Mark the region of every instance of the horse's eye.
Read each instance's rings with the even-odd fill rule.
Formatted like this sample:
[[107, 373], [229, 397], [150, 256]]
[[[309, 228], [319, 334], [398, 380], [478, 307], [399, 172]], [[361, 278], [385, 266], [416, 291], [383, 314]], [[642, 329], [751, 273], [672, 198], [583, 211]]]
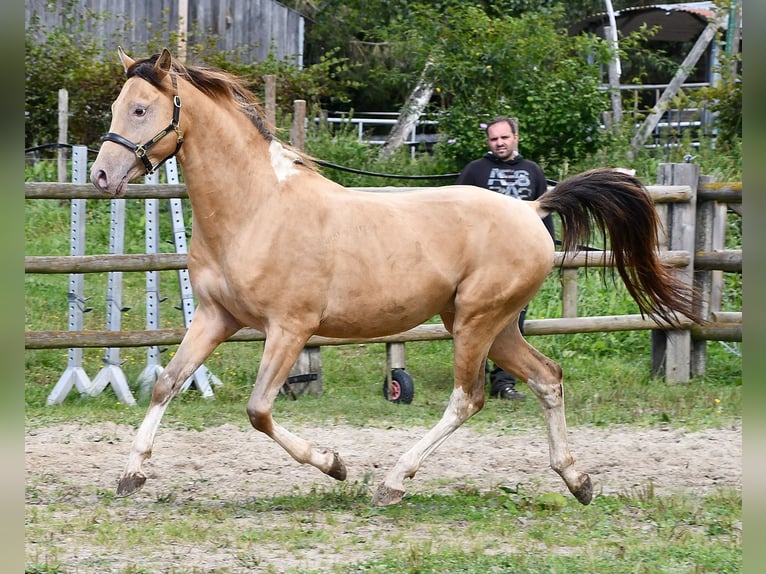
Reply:
[[137, 107], [134, 112], [134, 114], [138, 117], [143, 117], [146, 113], [146, 108], [141, 107]]

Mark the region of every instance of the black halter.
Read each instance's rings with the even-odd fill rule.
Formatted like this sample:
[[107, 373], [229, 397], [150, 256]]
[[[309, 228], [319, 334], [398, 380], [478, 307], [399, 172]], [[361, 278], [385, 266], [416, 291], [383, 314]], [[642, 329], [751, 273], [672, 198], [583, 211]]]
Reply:
[[[171, 73], [171, 79], [174, 91], [173, 103], [174, 105], [172, 122], [143, 145], [135, 144], [124, 137], [118, 134], [111, 132], [107, 133], [102, 139], [104, 141], [110, 141], [121, 145], [132, 151], [143, 163], [146, 169], [147, 175], [152, 173], [169, 159], [178, 153], [184, 140], [182, 132], [179, 127], [179, 121], [181, 106], [181, 100], [178, 94], [176, 75]], [[172, 131], [175, 131], [177, 138], [176, 148], [173, 152], [158, 163], [153, 166], [147, 155], [148, 150]]]

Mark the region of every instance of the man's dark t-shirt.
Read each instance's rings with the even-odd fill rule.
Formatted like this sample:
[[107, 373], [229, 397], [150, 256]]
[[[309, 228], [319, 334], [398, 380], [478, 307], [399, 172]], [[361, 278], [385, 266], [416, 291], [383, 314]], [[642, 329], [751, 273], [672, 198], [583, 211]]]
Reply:
[[[547, 189], [547, 184], [545, 176], [539, 165], [517, 154], [513, 159], [506, 161], [499, 160], [489, 151], [485, 156], [466, 165], [459, 177], [457, 183], [463, 185], [473, 185], [519, 199], [528, 201], [538, 199]], [[553, 218], [549, 215], [542, 220], [550, 234], [554, 238]]]

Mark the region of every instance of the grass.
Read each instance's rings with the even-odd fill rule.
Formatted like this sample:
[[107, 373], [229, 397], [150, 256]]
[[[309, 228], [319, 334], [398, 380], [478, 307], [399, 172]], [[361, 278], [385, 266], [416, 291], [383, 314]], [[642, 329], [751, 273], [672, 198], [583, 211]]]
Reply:
[[[262, 572], [320, 573], [397, 572], [425, 573], [538, 572], [607, 572], [614, 573], [739, 572], [741, 567], [741, 493], [726, 489], [704, 497], [684, 496], [655, 497], [650, 485], [617, 495], [596, 497], [590, 506], [548, 503], [551, 496], [531, 490], [457, 491], [448, 495], [412, 495], [393, 508], [370, 507], [367, 484], [356, 483], [266, 499], [216, 500], [178, 500], [166, 498], [149, 501], [116, 498], [106, 493], [73, 491], [61, 483], [58, 498], [30, 508], [27, 519], [27, 543], [41, 550], [26, 572], [64, 572], [61, 539], [67, 535], [87, 536], [89, 543], [105, 549], [104, 555], [81, 554], [83, 572], [109, 566], [110, 554], [124, 556], [141, 547], [141, 555], [112, 572], [244, 572], [253, 567]], [[151, 549], [175, 546], [236, 559], [242, 569], [177, 569], [157, 561]], [[282, 557], [289, 568], [275, 567]]]
[[[620, 424], [648, 426], [663, 424], [692, 429], [722, 426], [741, 416], [742, 398], [741, 371], [735, 359], [723, 348], [711, 349], [707, 376], [686, 385], [670, 385], [649, 376], [648, 344], [644, 344], [632, 355], [585, 359], [572, 357], [564, 361], [568, 422], [572, 425], [606, 426]], [[383, 344], [327, 348], [322, 349], [324, 388], [320, 397], [304, 395], [296, 402], [280, 396], [275, 407], [275, 416], [297, 423], [333, 424], [337, 422], [378, 427], [430, 426], [436, 423], [446, 406], [451, 387], [451, 342], [422, 342], [408, 344], [408, 369], [415, 382], [415, 397], [411, 405], [388, 403], [382, 398], [385, 358], [385, 348]], [[195, 429], [227, 422], [243, 426], [249, 425], [244, 410], [252, 385], [260, 344], [231, 343], [223, 346], [206, 365], [223, 380], [223, 386], [214, 388], [216, 399], [203, 401], [193, 388], [175, 399], [164, 419], [164, 424]], [[47, 425], [75, 420], [85, 423], [118, 420], [137, 426], [144, 414], [144, 408], [125, 406], [117, 400], [110, 388], [98, 397], [81, 397], [74, 391], [56, 408], [45, 406], [45, 399], [66, 365], [61, 352], [55, 370], [52, 364], [44, 376], [30, 367], [26, 389], [26, 417], [28, 426]], [[536, 400], [512, 404], [490, 401], [482, 412], [466, 423], [470, 428], [541, 425], [541, 410]], [[136, 374], [138, 364], [126, 365], [124, 371]]]

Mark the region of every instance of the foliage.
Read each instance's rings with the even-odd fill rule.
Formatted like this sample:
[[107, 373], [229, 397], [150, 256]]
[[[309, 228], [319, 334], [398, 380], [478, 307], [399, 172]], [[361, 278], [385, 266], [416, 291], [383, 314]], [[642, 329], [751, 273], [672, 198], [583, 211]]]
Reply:
[[277, 106], [283, 114], [288, 115], [292, 112], [294, 101], [300, 99], [307, 101], [309, 117], [314, 117], [323, 106], [349, 103], [348, 91], [361, 85], [360, 81], [352, 79], [355, 71], [344, 58], [336, 55], [336, 50], [326, 52], [320, 57], [318, 62], [299, 69], [287, 59], [279, 61], [271, 51], [268, 58], [261, 62], [244, 62], [233, 53], [223, 52], [212, 52], [206, 55], [207, 64], [229, 71], [242, 78], [250, 90], [256, 93], [263, 93], [264, 75], [274, 75], [276, 79], [276, 92]]
[[[391, 57], [389, 47], [377, 31], [393, 21], [408, 20], [412, 3], [405, 0], [372, 0], [329, 0], [319, 4], [299, 0], [286, 3], [307, 16], [304, 62], [317, 62], [330, 53], [349, 62], [349, 67], [338, 72], [338, 81], [346, 83], [355, 83], [355, 87], [350, 91], [347, 105], [337, 105], [336, 110], [348, 111], [352, 107], [369, 110], [391, 109], [391, 102], [401, 102], [406, 97], [408, 86], [407, 82], [397, 82], [394, 77], [401, 77], [401, 70], [407, 70], [404, 74], [417, 74], [418, 70], [407, 62], [396, 61]], [[389, 79], [384, 70], [389, 71], [393, 77]]]
[[742, 134], [742, 78], [740, 70], [740, 56], [724, 55], [719, 60], [717, 67], [721, 80], [716, 84], [710, 87], [702, 89], [699, 94], [700, 105], [708, 107], [715, 114], [713, 123], [717, 130], [717, 137], [721, 145], [728, 148], [741, 142]]
[[[95, 147], [109, 127], [111, 103], [116, 97], [124, 81], [124, 71], [112, 50], [104, 51], [102, 44], [116, 45], [121, 42], [106, 42], [83, 34], [84, 21], [107, 18], [107, 14], [96, 13], [73, 4], [61, 6], [62, 25], [43, 31], [39, 17], [34, 17], [31, 25], [26, 29], [25, 44], [26, 83], [25, 88], [25, 147], [58, 142], [58, 89], [67, 89], [69, 96], [68, 140]], [[244, 63], [239, 56], [247, 46], [227, 52], [216, 50], [216, 36], [212, 34], [195, 34], [206, 41], [188, 46], [187, 59], [193, 63], [215, 66], [241, 76], [255, 93], [262, 91], [265, 74], [277, 75], [277, 103], [283, 115], [291, 112], [295, 99], [306, 99], [316, 112], [321, 104], [347, 102], [346, 90], [360, 84], [352, 80], [336, 80], [348, 66], [343, 58], [333, 56], [332, 50], [322, 55], [317, 63], [299, 69], [287, 60], [277, 60], [271, 52], [264, 62]], [[177, 42], [177, 34], [167, 32], [167, 22], [156, 25], [157, 32], [146, 47], [122, 46], [133, 57], [145, 57]]]
[[[515, 18], [534, 13], [545, 19], [556, 12], [565, 14], [565, 22], [572, 23], [588, 15], [604, 11], [602, 0], [581, 0], [570, 2], [551, 0], [440, 0], [436, 2], [414, 2], [407, 0], [328, 0], [318, 4], [309, 0], [285, 0], [285, 4], [305, 15], [306, 21], [304, 62], [316, 62], [327, 51], [338, 49], [337, 55], [348, 60], [352, 73], [344, 72], [350, 78], [361, 81], [361, 85], [350, 92], [350, 101], [357, 110], [396, 110], [405, 100], [422, 69], [422, 61], [411, 52], [419, 50], [417, 46], [408, 47], [409, 29], [418, 27], [422, 32], [435, 35], [431, 28], [443, 28], [439, 15], [449, 10], [462, 9], [482, 12], [489, 18]], [[615, 9], [644, 4], [640, 0], [614, 0]], [[430, 10], [436, 17], [432, 19], [415, 19], [421, 9]], [[337, 110], [349, 111], [345, 106]]]
[[[434, 61], [432, 72], [439, 100], [436, 109], [442, 141], [436, 149], [458, 170], [467, 162], [483, 154], [486, 149], [486, 137], [478, 124], [499, 114], [520, 118], [521, 153], [544, 165], [578, 157], [600, 146], [599, 115], [606, 107], [605, 94], [599, 90], [599, 67], [586, 62], [588, 54], [605, 54], [600, 41], [585, 37], [570, 37], [557, 26], [558, 18], [547, 15], [527, 13], [518, 18], [491, 18], [472, 6], [459, 6], [437, 14], [428, 9], [420, 10], [415, 26], [406, 26], [408, 33], [406, 45], [412, 50], [419, 45], [421, 58]], [[438, 21], [440, 26], [427, 28], [420, 21]], [[398, 35], [407, 33], [403, 28]]]
[[[306, 134], [306, 151], [322, 161], [365, 173], [358, 173], [327, 167], [322, 170], [325, 176], [343, 185], [355, 187], [374, 187], [415, 185], [420, 186], [429, 186], [454, 183], [454, 178], [446, 179], [439, 177], [432, 179], [423, 179], [433, 175], [440, 176], [450, 174], [449, 166], [439, 154], [417, 153], [411, 156], [408, 148], [402, 148], [388, 158], [379, 158], [376, 148], [358, 139], [354, 125], [350, 123], [341, 123], [324, 126], [318, 124], [310, 127]], [[413, 175], [414, 179], [406, 179], [407, 175]], [[354, 114], [349, 114], [348, 119], [352, 119]]]
[[[497, 2], [443, 0], [437, 3], [364, 1], [338, 2], [334, 0], [320, 5], [302, 1], [290, 3], [312, 19], [307, 32], [307, 67], [300, 69], [271, 55], [263, 62], [245, 62], [241, 56], [247, 46], [229, 51], [216, 50], [215, 34], [194, 34], [205, 41], [187, 47], [189, 61], [223, 68], [243, 77], [256, 95], [262, 88], [264, 74], [277, 75], [278, 126], [290, 126], [293, 101], [307, 99], [309, 118], [324, 108], [355, 110], [399, 108], [429, 60], [435, 91], [428, 114], [439, 121], [440, 143], [432, 150], [442, 173], [456, 173], [468, 161], [485, 153], [485, 135], [478, 125], [488, 117], [503, 114], [520, 118], [522, 154], [542, 164], [553, 177], [616, 144], [620, 148], [623, 142], [598, 129], [600, 114], [608, 108], [606, 93], [600, 90], [602, 64], [609, 55], [603, 40], [585, 36], [569, 37], [565, 25], [587, 13], [601, 11], [602, 5], [592, 2], [559, 3], [545, 0], [533, 2]], [[25, 143], [27, 147], [58, 141], [56, 94], [59, 88], [68, 88], [70, 101], [69, 140], [95, 147], [109, 124], [109, 106], [119, 90], [124, 74], [111, 49], [106, 55], [100, 45], [116, 43], [82, 37], [82, 21], [108, 17], [93, 13], [72, 1], [61, 6], [63, 25], [44, 34], [36, 19], [26, 29], [26, 116]], [[741, 77], [693, 96], [688, 105], [700, 104], [715, 113], [722, 148], [735, 147], [741, 131]], [[621, 54], [633, 81], [639, 81], [652, 68], [671, 65], [669, 60], [648, 47], [652, 31], [642, 30], [620, 41]], [[174, 42], [174, 34], [161, 22], [148, 46], [125, 48], [137, 58]], [[632, 2], [614, 2], [616, 9], [636, 4]], [[631, 116], [624, 125], [625, 134], [633, 128]], [[678, 134], [670, 134], [672, 144], [682, 143]], [[344, 181], [359, 180], [344, 174]]]
[[[110, 104], [116, 96], [123, 81], [122, 68], [107, 63], [101, 56], [101, 50], [95, 39], [82, 38], [77, 34], [82, 28], [81, 15], [64, 7], [62, 13], [65, 22], [64, 26], [50, 30], [44, 36], [44, 42], [37, 39], [41, 32], [40, 21], [36, 18], [25, 30], [25, 147], [58, 142], [58, 93], [60, 89], [68, 90], [69, 106], [69, 139], [78, 143], [95, 143], [108, 129]], [[96, 19], [104, 16], [87, 12], [84, 16]]]

